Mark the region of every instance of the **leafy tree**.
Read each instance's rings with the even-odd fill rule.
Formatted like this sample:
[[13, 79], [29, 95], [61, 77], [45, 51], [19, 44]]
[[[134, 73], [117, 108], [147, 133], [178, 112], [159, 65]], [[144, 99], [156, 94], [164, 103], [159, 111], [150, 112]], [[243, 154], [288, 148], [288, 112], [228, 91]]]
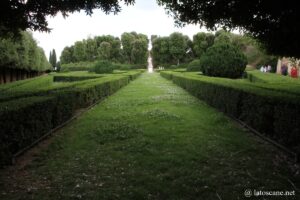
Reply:
[[[116, 13], [120, 12], [121, 8], [119, 4], [119, 0], [87, 0], [65, 1], [55, 1], [33, 0], [2, 0], [0, 3], [1, 10], [0, 15], [0, 36], [7, 36], [12, 32], [18, 35], [19, 30], [23, 30], [30, 29], [44, 31], [50, 31], [47, 21], [46, 16], [55, 16], [59, 11], [65, 17], [67, 17], [69, 13], [72, 13], [76, 11], [85, 10], [86, 14], [90, 16], [93, 12], [93, 9], [100, 9], [107, 14], [112, 13], [116, 14]], [[133, 4], [135, 0], [124, 0], [125, 4]]]
[[[136, 64], [137, 63], [141, 64], [142, 63], [146, 63], [147, 59], [144, 58], [148, 56], [144, 56], [148, 53], [148, 39], [147, 35], [141, 34], [139, 34], [135, 32], [126, 32], [121, 35], [122, 51], [125, 62], [130, 64], [132, 63]], [[137, 51], [142, 51], [140, 52]]]
[[52, 51], [50, 51], [49, 56], [49, 62], [51, 65], [52, 57]]
[[100, 45], [100, 47], [98, 49], [98, 54], [100, 59], [103, 60], [109, 60], [111, 56], [111, 53], [112, 45], [108, 42], [103, 41]]
[[170, 36], [166, 37], [162, 37], [152, 36], [152, 48], [151, 53], [153, 60], [153, 64], [155, 67], [159, 65], [164, 65], [164, 67], [167, 67], [176, 64], [178, 65], [181, 62], [188, 62], [193, 56], [193, 55], [189, 53], [191, 51], [193, 44], [191, 40], [186, 36], [180, 33], [172, 33]]
[[217, 27], [223, 27], [229, 29], [240, 28], [247, 33], [260, 41], [265, 46], [269, 53], [282, 56], [300, 57], [300, 30], [298, 26], [300, 19], [298, 2], [291, 0], [268, 1], [256, 0], [247, 1], [243, 0], [192, 0], [188, 1], [182, 0], [173, 1], [169, 0], [158, 0], [159, 4], [165, 6], [168, 12], [173, 16], [179, 25], [187, 24], [199, 24], [215, 31]]
[[60, 59], [61, 63], [62, 64], [66, 64], [68, 63], [75, 62], [74, 53], [74, 46], [70, 46], [72, 47], [65, 47], [62, 52], [61, 55]]
[[74, 52], [73, 54], [75, 61], [86, 61], [86, 50], [85, 48], [86, 46], [84, 41], [78, 41], [76, 42], [75, 43], [74, 48]]
[[[74, 46], [64, 48], [61, 54], [61, 58], [60, 59], [62, 64], [65, 64], [73, 62], [94, 61], [100, 57], [102, 59], [106, 59], [110, 61], [119, 62], [122, 60], [121, 57], [121, 43], [120, 38], [109, 35], [104, 35], [102, 36], [97, 36], [93, 38], [89, 38], [85, 40], [75, 42]], [[104, 49], [108, 49], [107, 51]]]
[[94, 61], [96, 59], [97, 55], [97, 43], [95, 39], [89, 38], [88, 38], [85, 43], [86, 47], [85, 48], [86, 59], [89, 61]]
[[110, 44], [111, 48], [110, 49], [109, 55], [110, 54], [109, 58], [106, 59], [110, 59], [108, 60], [113, 61], [118, 62], [120, 59], [121, 43], [120, 38], [109, 35], [102, 35], [104, 36], [99, 36], [95, 37], [95, 38], [97, 45], [98, 50], [102, 42], [106, 42]]
[[248, 62], [248, 64], [253, 66], [254, 67], [255, 67], [259, 65], [270, 63], [269, 62], [268, 60], [272, 60], [272, 63], [274, 67], [276, 65], [273, 60], [276, 60], [278, 59], [276, 58], [274, 59], [274, 55], [269, 55], [263, 47], [258, 41], [247, 35], [234, 34], [224, 30], [221, 30], [216, 32], [215, 37], [215, 44], [222, 43], [227, 44], [231, 44], [235, 46], [241, 50], [247, 58]]
[[232, 43], [233, 41], [233, 34], [227, 31], [221, 30], [219, 32], [218, 30], [215, 34], [214, 44], [215, 42], [215, 44], [220, 43]]
[[132, 63], [131, 59], [132, 45], [136, 37], [133, 33], [123, 33], [121, 36], [121, 38], [123, 54], [125, 58], [128, 63]]
[[43, 71], [47, 70], [51, 68], [51, 64], [48, 61], [45, 54], [43, 49], [41, 47], [37, 47], [38, 55], [37, 61], [38, 59], [36, 70], [39, 71]]
[[158, 37], [152, 40], [152, 49], [151, 51], [153, 64], [155, 67], [159, 65], [163, 65], [169, 63], [171, 63], [171, 57], [169, 49], [169, 37]]
[[0, 68], [13, 68], [24, 69], [30, 71], [44, 71], [50, 68], [50, 64], [48, 62], [44, 53], [43, 49], [37, 46], [37, 42], [33, 38], [31, 33], [27, 32], [20, 32], [21, 37], [17, 39], [15, 38], [0, 38]]
[[117, 36], [111, 43], [111, 54], [110, 52], [111, 56], [111, 60], [115, 62], [119, 62], [123, 59], [119, 58], [121, 57], [121, 42], [119, 38]]
[[213, 34], [200, 32], [193, 36], [193, 51], [196, 57], [200, 58], [201, 56], [206, 50], [208, 48], [214, 44], [214, 38], [215, 38]]
[[5, 38], [6, 39], [2, 38], [1, 40], [0, 38], [0, 66], [1, 68], [8, 67], [18, 66], [19, 64], [19, 58], [18, 54], [17, 49], [18, 44], [9, 39]]
[[129, 33], [123, 33], [121, 40], [117, 37], [112, 36], [108, 35], [97, 36], [93, 38], [88, 38], [87, 40], [77, 41], [73, 46], [64, 48], [61, 54], [61, 58], [60, 59], [62, 64], [65, 64], [73, 62], [94, 61], [97, 59], [105, 60], [113, 62], [121, 62], [138, 64], [147, 63], [148, 44], [148, 40], [147, 35], [139, 34], [135, 32]]
[[138, 39], [134, 40], [132, 44], [131, 59], [134, 65], [135, 64], [143, 64], [147, 62], [148, 52], [148, 41], [144, 39], [146, 38], [140, 38], [142, 39]]
[[188, 49], [187, 40], [184, 36], [183, 34], [174, 32], [176, 33], [172, 33], [169, 37], [169, 51], [171, 56], [177, 63], [178, 66], [180, 62], [183, 58], [184, 58]]
[[[105, 58], [106, 59], [114, 61], [118, 61], [120, 59], [120, 55], [121, 43], [119, 38], [111, 36], [112, 35], [104, 35], [102, 36], [97, 36], [93, 38], [89, 38], [86, 40], [79, 41], [75, 42], [74, 47], [65, 47], [61, 55], [61, 58], [62, 64], [73, 62], [91, 61], [95, 61], [99, 56], [100, 48], [102, 52], [102, 54]], [[109, 52], [106, 52], [106, 55], [103, 54], [104, 46], [100, 47], [103, 42], [110, 45], [109, 50]]]
[[247, 59], [240, 49], [233, 45], [229, 43], [218, 43], [216, 44], [215, 44], [211, 47], [201, 56], [200, 61], [200, 67], [203, 73], [204, 74], [210, 76], [224, 77], [231, 78], [237, 78], [241, 77], [246, 67], [247, 63]]
[[56, 64], [56, 71], [60, 71], [61, 69], [61, 63], [58, 61]]
[[158, 38], [158, 36], [156, 35], [151, 35], [151, 42], [152, 44], [154, 40]]
[[19, 68], [28, 69], [30, 68], [29, 59], [29, 47], [30, 39], [31, 35], [30, 35], [25, 32], [23, 32], [21, 36], [22, 36], [18, 43], [17, 50], [18, 56], [19, 56], [17, 65], [15, 65]]

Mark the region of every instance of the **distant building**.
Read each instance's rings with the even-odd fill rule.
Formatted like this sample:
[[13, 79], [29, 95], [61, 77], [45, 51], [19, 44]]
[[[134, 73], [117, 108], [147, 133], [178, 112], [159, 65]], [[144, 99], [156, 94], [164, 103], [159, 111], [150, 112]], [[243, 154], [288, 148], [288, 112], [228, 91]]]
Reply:
[[[292, 74], [291, 73], [291, 69], [293, 65], [293, 63], [290, 58], [282, 57], [284, 58], [278, 59], [276, 72], [277, 74], [281, 74], [281, 66], [284, 64], [286, 64], [288, 68], [288, 75]], [[298, 76], [300, 76], [300, 69], [299, 71], [300, 67], [299, 69], [300, 60], [296, 60], [296, 66], [298, 70]]]

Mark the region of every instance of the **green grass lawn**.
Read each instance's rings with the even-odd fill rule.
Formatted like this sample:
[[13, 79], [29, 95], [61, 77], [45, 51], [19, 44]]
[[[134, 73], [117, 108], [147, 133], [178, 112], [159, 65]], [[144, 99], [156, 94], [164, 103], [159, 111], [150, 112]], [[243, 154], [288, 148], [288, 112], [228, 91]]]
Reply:
[[[209, 200], [220, 199], [224, 200], [245, 199], [244, 193], [245, 189], [292, 191], [300, 184], [299, 174], [294, 176], [291, 169], [284, 159], [279, 158], [280, 152], [276, 149], [240, 127], [225, 116], [156, 73], [152, 74], [145, 73], [139, 78], [117, 92], [57, 133], [52, 144], [45, 150], [41, 152], [31, 164], [16, 171], [5, 170], [1, 171], [0, 182], [0, 199], [98, 199], [202, 199]], [[294, 196], [280, 199], [298, 199]]]

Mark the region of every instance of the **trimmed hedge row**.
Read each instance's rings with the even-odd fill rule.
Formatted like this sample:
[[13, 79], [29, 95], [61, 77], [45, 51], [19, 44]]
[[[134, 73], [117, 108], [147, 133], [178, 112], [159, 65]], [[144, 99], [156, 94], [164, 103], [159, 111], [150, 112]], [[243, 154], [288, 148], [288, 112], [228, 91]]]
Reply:
[[53, 82], [71, 82], [82, 81], [90, 79], [101, 78], [101, 76], [53, 76]]
[[128, 84], [132, 76], [135, 78], [143, 71], [136, 71], [129, 75], [119, 75], [104, 77], [96, 81], [84, 83], [73, 88], [54, 92], [47, 96], [36, 96], [28, 97], [6, 102], [0, 103], [0, 128], [1, 132], [0, 137], [0, 166], [2, 166], [10, 163], [13, 156], [15, 154], [24, 148], [30, 145], [39, 138], [46, 134], [52, 129], [60, 125], [72, 117], [77, 109], [87, 107], [100, 100], [112, 94], [122, 87]]
[[164, 77], [171, 80], [176, 84], [185, 89], [198, 98], [203, 100], [210, 105], [227, 114], [241, 120], [258, 131], [273, 139], [299, 154], [300, 150], [300, 98], [294, 95], [286, 94], [275, 91], [271, 91], [239, 82], [239, 84], [235, 81], [227, 79], [217, 78], [212, 78], [199, 75], [195, 76], [188, 73], [168, 72], [161, 72], [160, 74]]
[[74, 63], [62, 64], [61, 66], [61, 70], [62, 72], [73, 71], [88, 71], [93, 68], [93, 67], [96, 62], [76, 62], [78, 63]]
[[[17, 99], [18, 98], [22, 98], [34, 96], [45, 96], [53, 94], [51, 93], [56, 93], [57, 91], [66, 90], [76, 87], [77, 85], [84, 84], [89, 82], [93, 82], [97, 81], [97, 77], [98, 78], [103, 77], [98, 75], [96, 78], [91, 79], [82, 80], [80, 81], [70, 81], [59, 84], [53, 84], [54, 78], [49, 76], [50, 77], [47, 77], [42, 80], [35, 80], [23, 85], [12, 88], [4, 91], [0, 93], [0, 102], [3, 102]], [[76, 75], [74, 79], [85, 79], [86, 76], [80, 76]], [[65, 75], [59, 75], [62, 76], [67, 76]]]
[[288, 93], [288, 94], [300, 96], [300, 80], [298, 79], [293, 79], [293, 78], [280, 75], [271, 73], [263, 73], [259, 71], [251, 71], [247, 73], [247, 77], [249, 81], [251, 84], [255, 84], [256, 87], [264, 88], [265, 89], [277, 91], [277, 92]]
[[268, 82], [260, 78], [253, 73], [251, 73], [247, 72], [247, 79], [251, 82], [256, 82], [265, 83]]
[[30, 98], [19, 99], [19, 100], [2, 103], [0, 106], [2, 108], [0, 112], [0, 128], [1, 132], [0, 139], [0, 166], [4, 165], [9, 163], [14, 154], [29, 145], [36, 140], [53, 128], [67, 120], [71, 115], [73, 113], [73, 109], [70, 108], [70, 104], [65, 104], [59, 100], [61, 98], [49, 97], [28, 97]]

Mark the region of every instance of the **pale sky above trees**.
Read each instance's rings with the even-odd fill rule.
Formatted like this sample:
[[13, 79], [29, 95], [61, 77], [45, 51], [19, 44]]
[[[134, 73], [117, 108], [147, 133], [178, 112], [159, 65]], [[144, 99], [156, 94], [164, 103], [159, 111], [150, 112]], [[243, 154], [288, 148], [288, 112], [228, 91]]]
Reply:
[[37, 32], [33, 33], [34, 38], [37, 40], [39, 45], [44, 49], [47, 56], [54, 47], [56, 51], [58, 59], [62, 51], [65, 46], [69, 46], [75, 43], [76, 41], [99, 35], [107, 35], [109, 34], [115, 36], [120, 37], [123, 32], [129, 32], [134, 31], [148, 35], [149, 39], [151, 35], [167, 36], [174, 32], [180, 32], [191, 37], [198, 32], [206, 32], [206, 29], [200, 29], [200, 27], [195, 25], [189, 25], [183, 28], [176, 28], [174, 25], [174, 20], [166, 14], [164, 8], [157, 5], [156, 0], [136, 0], [135, 6], [122, 6], [122, 10], [118, 15], [109, 14], [111, 15], [106, 15], [99, 10], [95, 10], [92, 16], [88, 16], [83, 12], [71, 14], [65, 20], [60, 14], [53, 18], [49, 18], [49, 27], [52, 28], [51, 33]]

